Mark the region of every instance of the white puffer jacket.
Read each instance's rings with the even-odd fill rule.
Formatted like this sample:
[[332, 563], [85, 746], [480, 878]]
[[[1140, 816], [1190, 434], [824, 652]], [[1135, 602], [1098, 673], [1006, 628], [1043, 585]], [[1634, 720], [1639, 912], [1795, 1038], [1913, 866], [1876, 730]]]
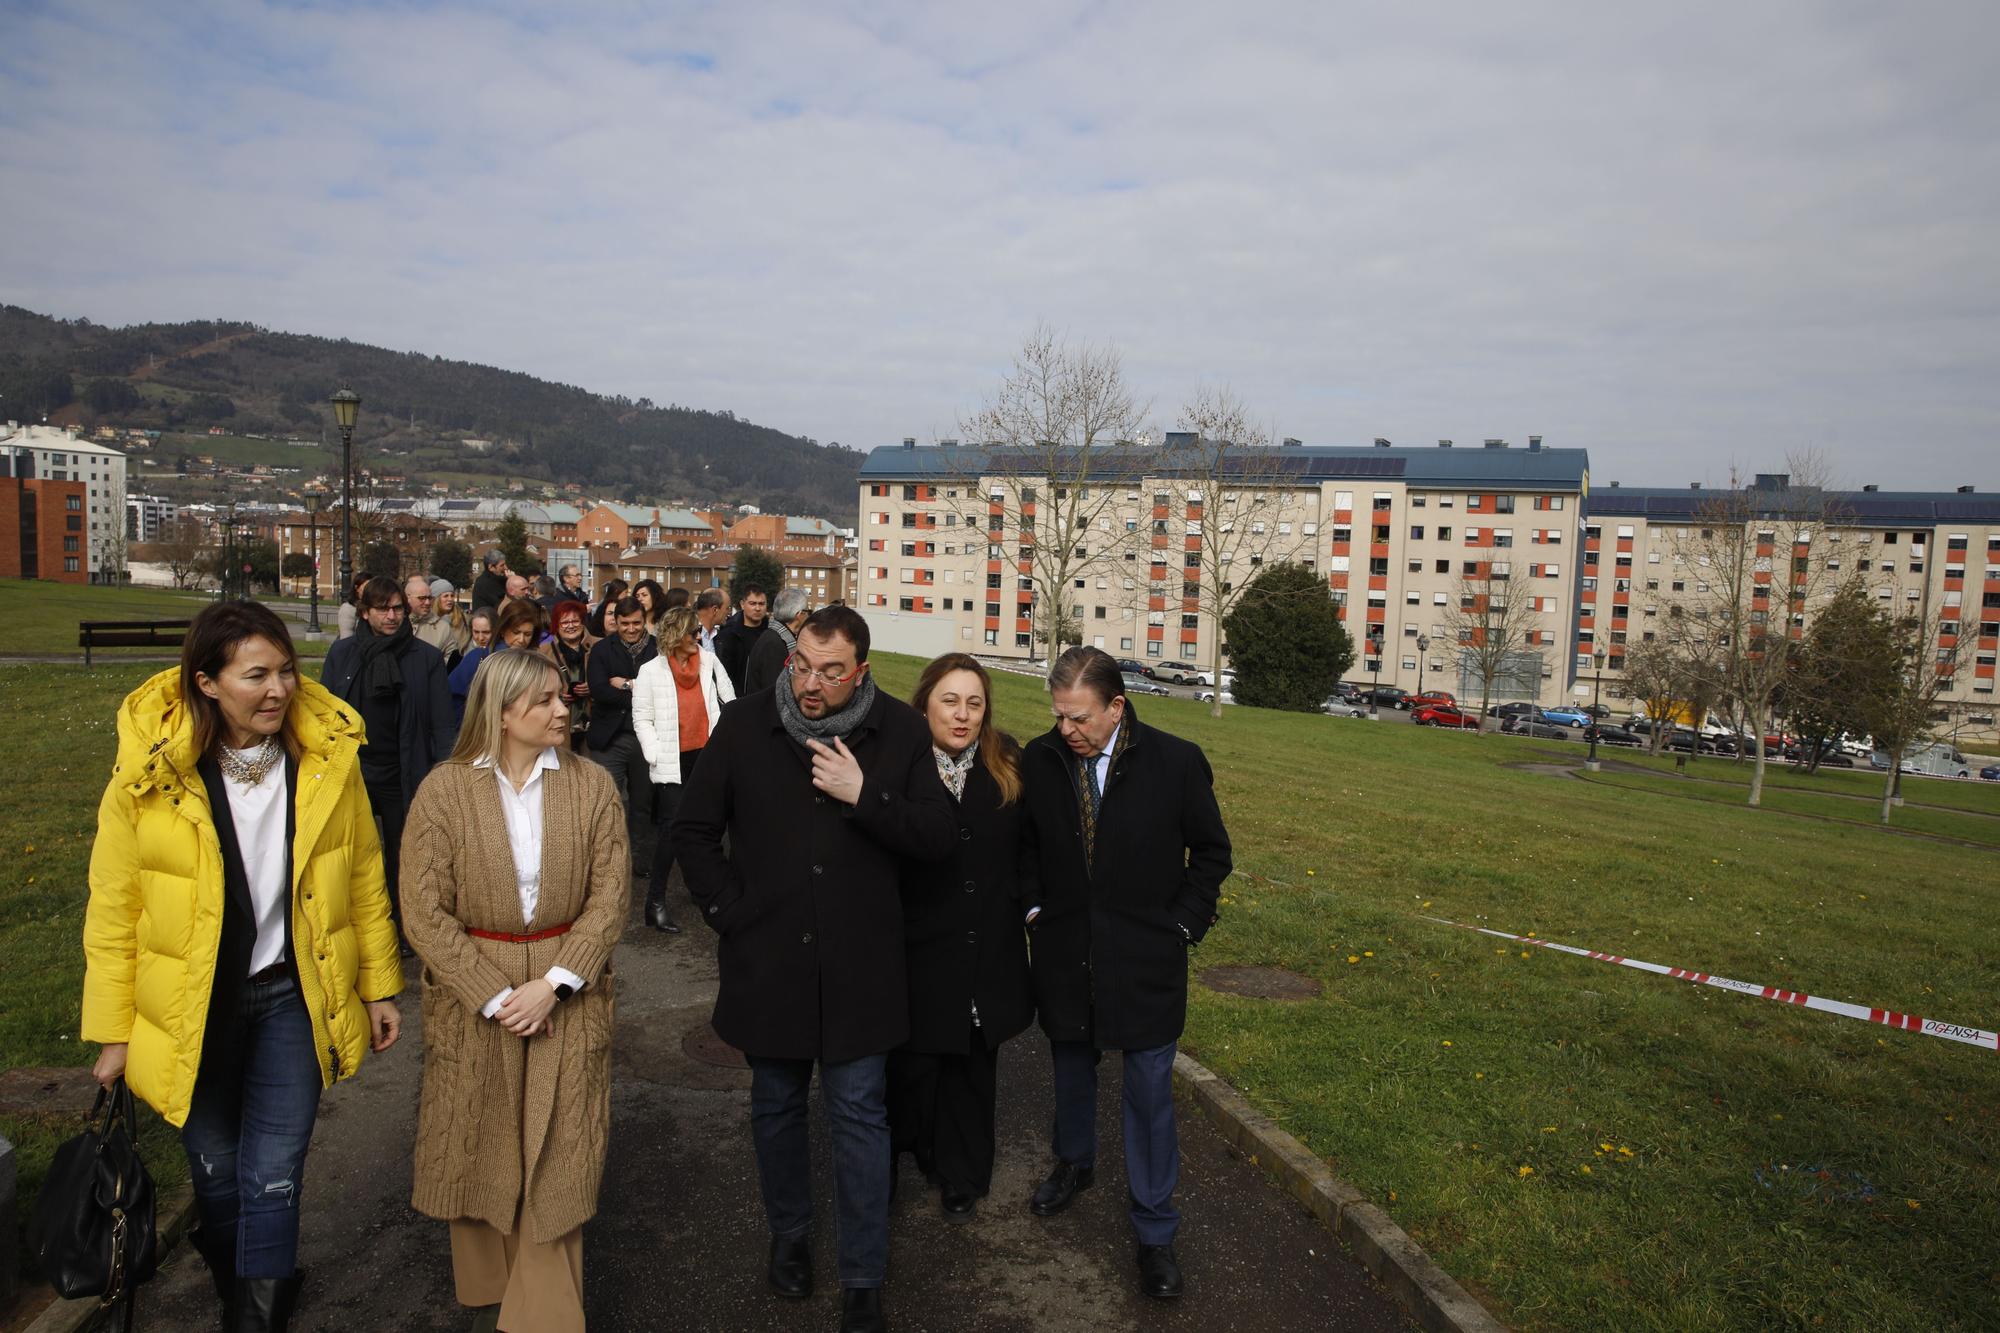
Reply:
[[[661, 653], [641, 666], [632, 686], [632, 720], [654, 784], [669, 785], [680, 783], [679, 695], [666, 654]], [[705, 649], [699, 653], [700, 679], [711, 735], [718, 721], [722, 705], [736, 697], [727, 673], [714, 653]]]

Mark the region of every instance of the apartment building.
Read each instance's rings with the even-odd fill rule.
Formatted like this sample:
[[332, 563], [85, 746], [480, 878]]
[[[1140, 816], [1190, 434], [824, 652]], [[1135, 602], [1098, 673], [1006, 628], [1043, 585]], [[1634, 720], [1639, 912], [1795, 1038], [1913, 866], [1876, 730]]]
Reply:
[[159, 541], [176, 520], [178, 508], [175, 502], [164, 497], [148, 495], [128, 495], [126, 502], [126, 538], [130, 543], [149, 543]]
[[[1793, 554], [1815, 570], [1804, 622], [1840, 581], [1857, 575], [1880, 607], [1939, 619], [1935, 660], [1952, 668], [1952, 684], [1939, 698], [1939, 723], [1962, 743], [1994, 743], [1996, 654], [2000, 654], [2000, 497], [1980, 496], [1970, 486], [1951, 492], [1884, 492], [1870, 485], [1859, 491], [1826, 494], [1811, 506], [1828, 517], [1824, 530]], [[1606, 699], [1626, 700], [1625, 655], [1631, 647], [1660, 637], [1663, 620], [1709, 593], [1700, 563], [1701, 533], [1721, 514], [1793, 515], [1800, 511], [1785, 474], [1764, 474], [1742, 492], [1608, 487], [1592, 495], [1584, 534], [1583, 579], [1575, 637], [1575, 668], [1580, 676], [1596, 676], [1595, 650], [1603, 648], [1602, 688]], [[1783, 563], [1791, 533], [1771, 517], [1749, 517], [1745, 541], [1753, 545], [1761, 579]]]
[[692, 511], [644, 505], [601, 503], [583, 512], [576, 526], [576, 536], [582, 544], [592, 547], [609, 546], [621, 551], [652, 546], [666, 546], [685, 551], [706, 549], [719, 539], [720, 522]]
[[9, 422], [0, 431], [0, 477], [84, 483], [84, 520], [79, 552], [63, 552], [61, 568], [67, 572], [69, 556], [77, 557], [80, 572], [92, 583], [119, 583], [125, 563], [127, 522], [126, 501], [127, 458], [122, 451], [80, 438], [73, 429]]
[[13, 476], [0, 469], [0, 578], [38, 579], [80, 584], [90, 581], [84, 567], [87, 483]]
[[[1321, 572], [1359, 651], [1349, 678], [1358, 681], [1478, 693], [1451, 614], [1476, 579], [1483, 597], [1532, 599], [1530, 641], [1508, 666], [1515, 691], [1550, 703], [1568, 695], [1588, 465], [1587, 452], [1489, 440], [1480, 448], [1327, 447], [1295, 445], [1238, 454], [1234, 483], [1219, 485], [1189, 476], [1172, 437], [1160, 446], [1121, 446], [1103, 452], [1092, 481], [1110, 500], [1093, 506], [1069, 590], [1083, 642], [1150, 662], [1207, 665], [1218, 629], [1203, 597], [1202, 524], [1242, 525], [1226, 579], [1251, 578], [1261, 564], [1290, 559]], [[1038, 658], [1033, 543], [1051, 539], [1043, 494], [1056, 497], [1051, 478], [1025, 476], [1035, 451], [943, 445], [920, 447], [908, 441], [871, 452], [859, 480], [857, 604], [884, 650], [931, 654], [956, 649], [1001, 657]]]

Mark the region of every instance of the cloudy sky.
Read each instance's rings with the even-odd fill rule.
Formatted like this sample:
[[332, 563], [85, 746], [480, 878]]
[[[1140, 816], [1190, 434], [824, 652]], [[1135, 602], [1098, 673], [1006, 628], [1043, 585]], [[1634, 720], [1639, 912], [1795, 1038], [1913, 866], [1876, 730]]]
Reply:
[[853, 447], [955, 434], [1037, 320], [1122, 350], [1129, 377], [1163, 424], [1197, 385], [1229, 384], [1279, 433], [1326, 444], [1503, 437], [1590, 448], [1597, 481], [1668, 485], [1781, 466], [1786, 451], [1819, 448], [1849, 484], [2000, 487], [2000, 82], [2000, 5], [1967, 3], [1420, 4], [799, 4], [234, 4], [0, 0], [0, 300], [110, 322], [221, 317], [476, 360], [611, 392], [707, 407]]

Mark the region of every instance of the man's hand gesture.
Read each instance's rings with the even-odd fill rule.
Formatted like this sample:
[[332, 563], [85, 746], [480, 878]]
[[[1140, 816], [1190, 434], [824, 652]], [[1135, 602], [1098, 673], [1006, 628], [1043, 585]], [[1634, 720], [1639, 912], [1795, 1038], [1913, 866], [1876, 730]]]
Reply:
[[851, 806], [857, 804], [863, 785], [863, 772], [858, 761], [847, 748], [841, 738], [836, 736], [832, 748], [817, 740], [807, 742], [813, 754], [813, 785], [825, 795]]

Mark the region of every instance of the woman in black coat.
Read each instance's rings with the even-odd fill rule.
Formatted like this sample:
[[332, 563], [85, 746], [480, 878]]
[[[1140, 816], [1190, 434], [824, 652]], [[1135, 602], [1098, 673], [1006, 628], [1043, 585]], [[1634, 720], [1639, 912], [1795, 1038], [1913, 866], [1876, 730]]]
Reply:
[[989, 708], [990, 679], [976, 659], [954, 652], [926, 667], [911, 701], [928, 723], [940, 781], [955, 800], [958, 833], [951, 855], [939, 860], [907, 863], [902, 883], [911, 1033], [910, 1040], [890, 1057], [889, 1075], [892, 1142], [896, 1152], [912, 1151], [925, 1175], [939, 1185], [944, 1216], [953, 1221], [971, 1220], [977, 1199], [988, 1192], [995, 1156], [996, 1063], [999, 1044], [1027, 1028], [1033, 1009], [1017, 862], [1021, 785], [1017, 745], [994, 726]]

